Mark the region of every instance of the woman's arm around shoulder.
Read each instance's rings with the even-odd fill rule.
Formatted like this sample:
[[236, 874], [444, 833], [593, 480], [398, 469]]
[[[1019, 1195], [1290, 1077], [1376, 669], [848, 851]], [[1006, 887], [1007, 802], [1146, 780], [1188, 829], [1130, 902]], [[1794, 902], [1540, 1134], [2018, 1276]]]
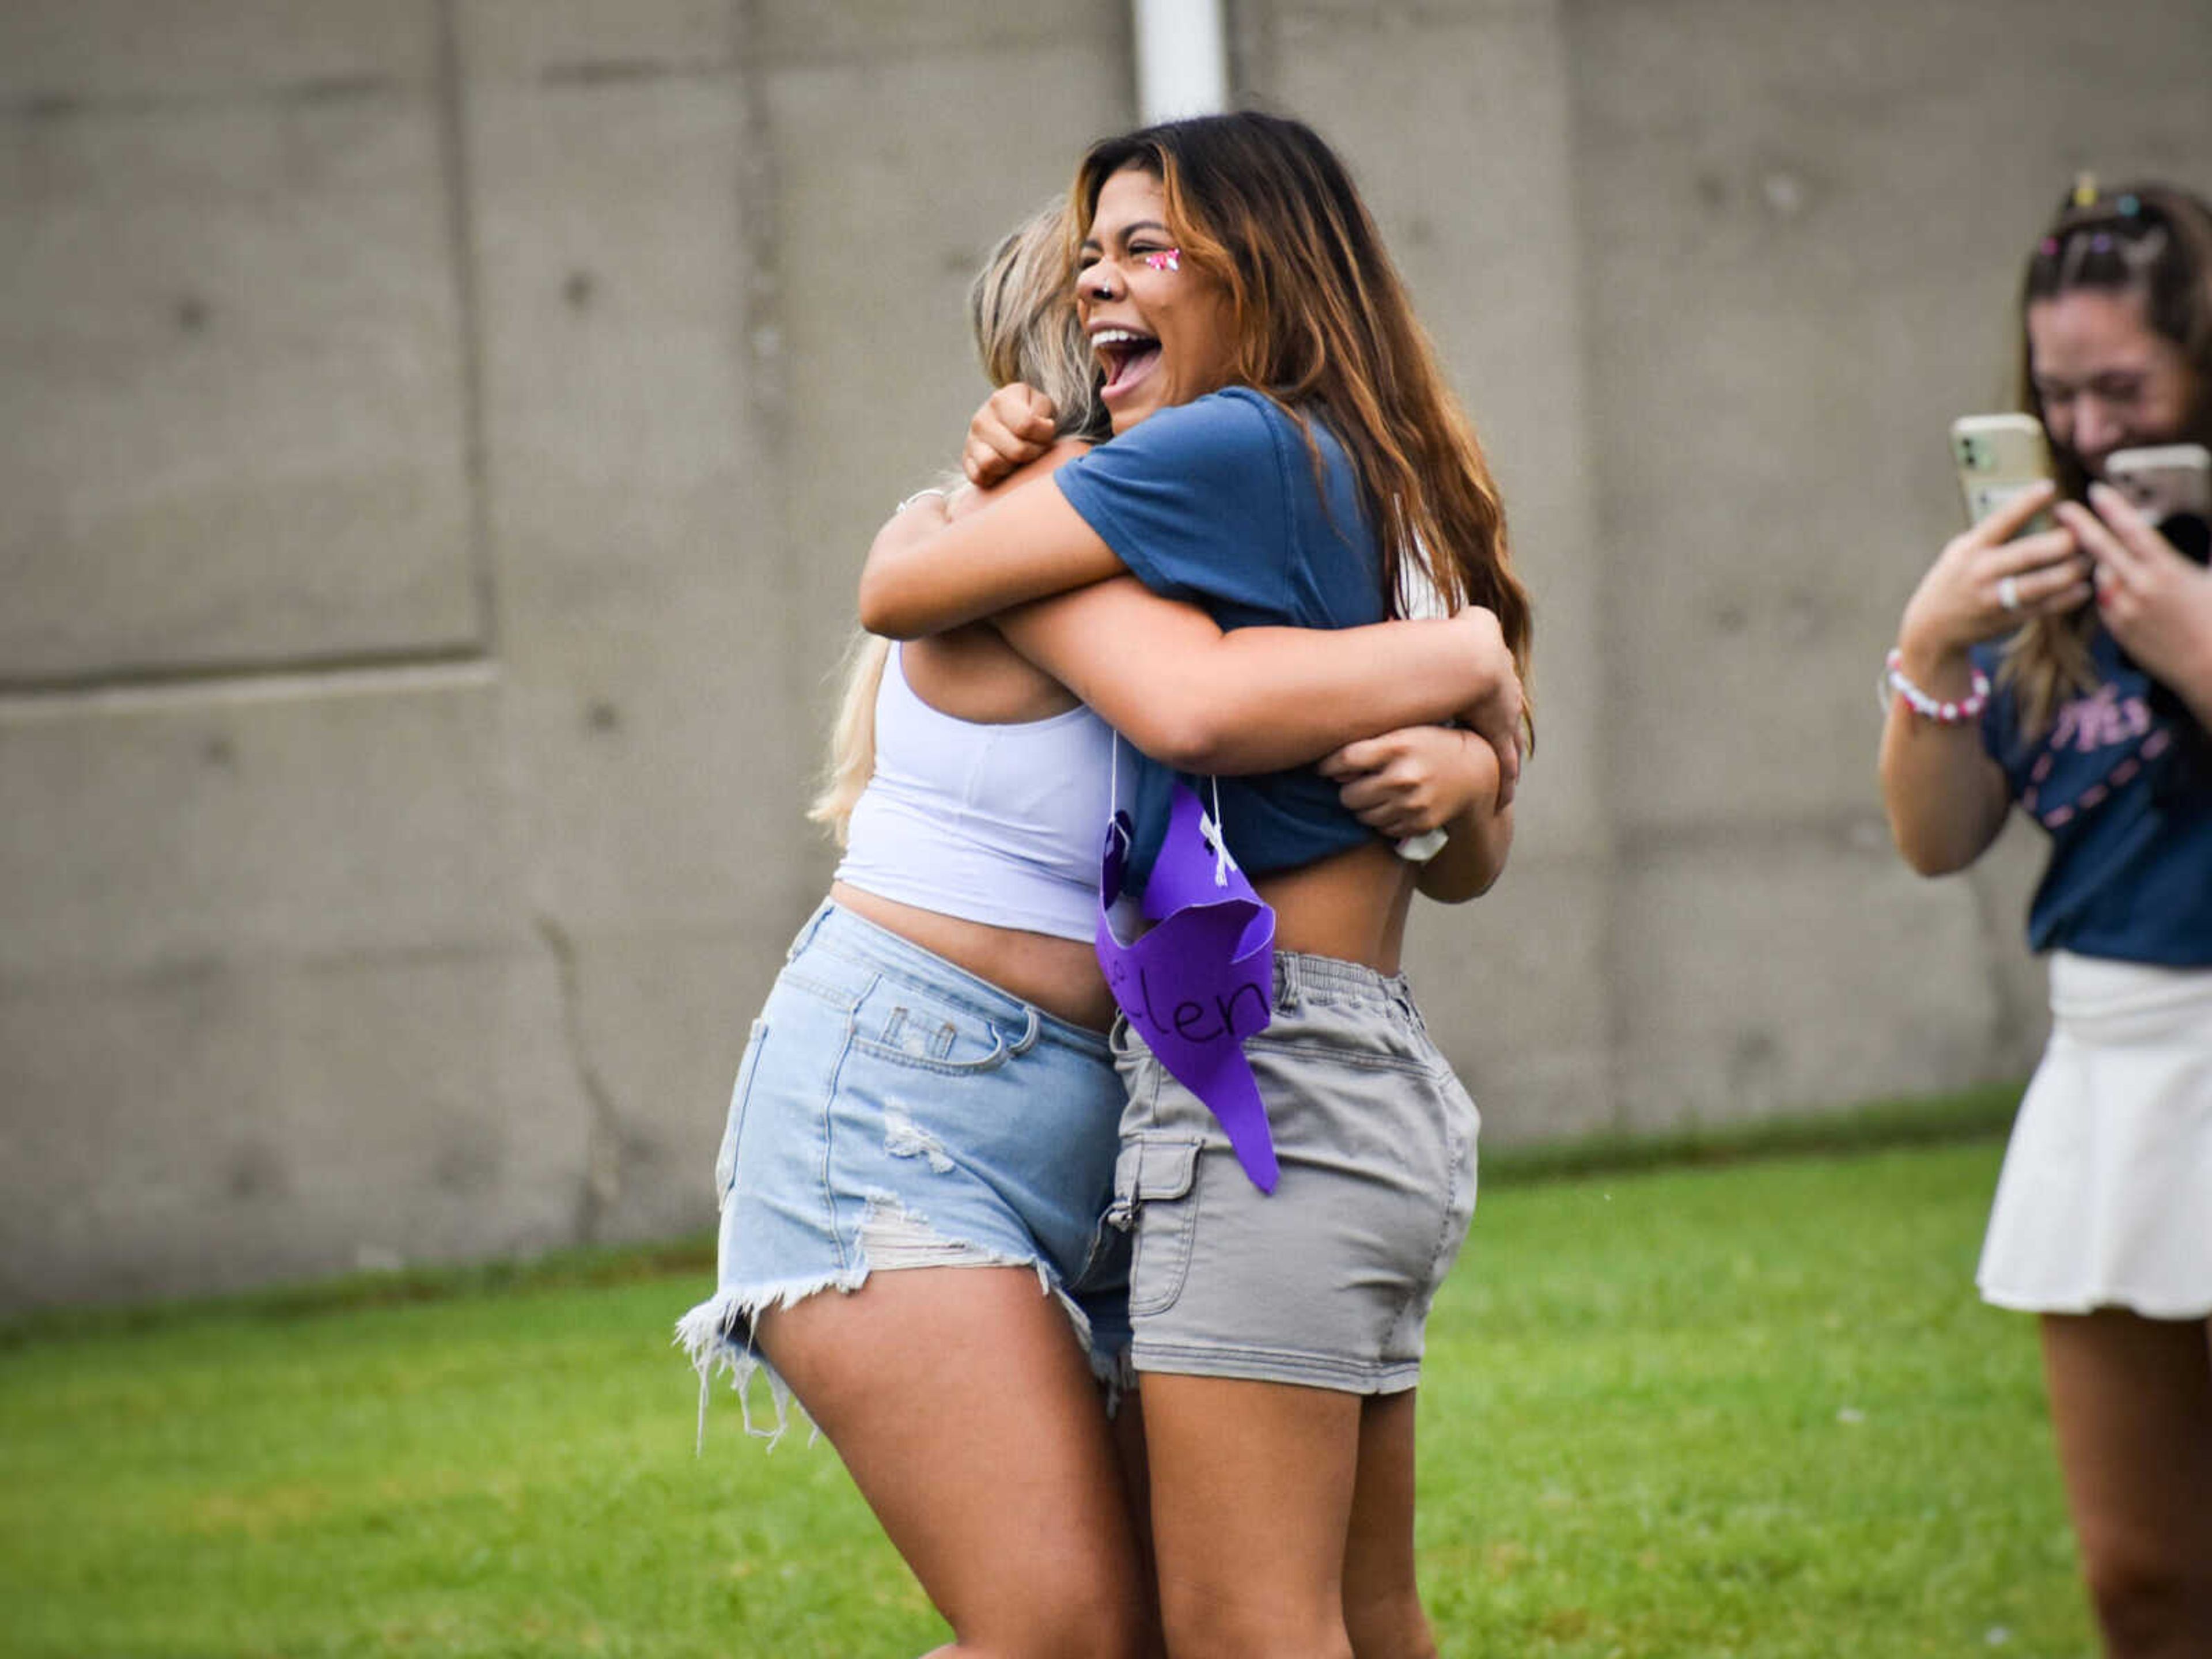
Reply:
[[1051, 483], [1048, 475], [1089, 447], [1073, 439], [1062, 441], [991, 490], [961, 493], [960, 511], [949, 511], [945, 497], [925, 495], [896, 514], [878, 532], [860, 581], [860, 621], [867, 631], [898, 640], [923, 637], [994, 615], [1012, 605], [1089, 585], [1122, 572], [1121, 561]]
[[1009, 641], [1155, 760], [1187, 772], [1236, 775], [1277, 770], [1310, 763], [1353, 739], [1425, 721], [1443, 721], [1476, 706], [1519, 717], [1520, 690], [1511, 657], [1488, 613], [1470, 609], [1452, 618], [1390, 622], [1340, 629], [1246, 628], [1225, 631], [1198, 606], [1156, 596], [1132, 577], [1123, 577], [1044, 602], [1019, 607], [994, 620]]

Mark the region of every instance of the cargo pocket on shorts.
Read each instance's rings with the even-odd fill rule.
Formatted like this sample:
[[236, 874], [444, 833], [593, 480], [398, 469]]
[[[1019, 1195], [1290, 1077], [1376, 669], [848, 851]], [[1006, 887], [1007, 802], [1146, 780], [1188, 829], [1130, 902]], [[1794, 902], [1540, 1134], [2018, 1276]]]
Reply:
[[714, 1194], [718, 1209], [725, 1203], [734, 1180], [738, 1147], [750, 1089], [768, 1033], [768, 1022], [763, 1018], [754, 1019], [734, 1085], [724, 1134], [714, 1168]]
[[1194, 1137], [1142, 1133], [1125, 1143], [1117, 1158], [1111, 1221], [1133, 1234], [1129, 1309], [1132, 1317], [1164, 1313], [1179, 1298], [1184, 1285], [1192, 1255], [1197, 1208], [1194, 1188], [1201, 1143]]

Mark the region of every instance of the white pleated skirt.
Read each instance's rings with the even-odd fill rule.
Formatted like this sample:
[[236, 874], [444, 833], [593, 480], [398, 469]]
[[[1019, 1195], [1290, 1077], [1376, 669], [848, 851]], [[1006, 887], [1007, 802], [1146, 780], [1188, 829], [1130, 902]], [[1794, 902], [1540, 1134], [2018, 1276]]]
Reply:
[[2049, 963], [2053, 1033], [2018, 1113], [2001, 1175], [1977, 1279], [1984, 1300], [2006, 1308], [2055, 1314], [2118, 1306], [2155, 1319], [2195, 1319], [2212, 1315], [2212, 969], [2160, 968], [2059, 952]]

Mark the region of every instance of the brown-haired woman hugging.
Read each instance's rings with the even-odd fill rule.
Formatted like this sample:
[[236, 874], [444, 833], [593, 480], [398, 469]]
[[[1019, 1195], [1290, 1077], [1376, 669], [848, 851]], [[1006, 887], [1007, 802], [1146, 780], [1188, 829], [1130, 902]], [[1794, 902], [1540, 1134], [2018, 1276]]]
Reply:
[[[1270, 1023], [1243, 1044], [1273, 1139], [1274, 1180], [1252, 1176], [1216, 1113], [1138, 1035], [1139, 1012], [1125, 999], [1116, 1049], [1127, 1093], [1115, 1215], [1135, 1234], [1130, 1306], [1150, 1466], [1161, 1609], [1170, 1653], [1270, 1656], [1433, 1653], [1413, 1571], [1414, 1400], [1428, 1307], [1466, 1232], [1474, 1200], [1477, 1112], [1426, 1032], [1398, 963], [1411, 896], [1472, 896], [1494, 880], [1507, 854], [1523, 722], [1517, 698], [1468, 710], [1468, 726], [1352, 745], [1327, 767], [1218, 781], [1216, 836], [1275, 914]], [[1445, 386], [1368, 213], [1338, 157], [1300, 123], [1249, 113], [1167, 124], [1094, 146], [1076, 180], [1075, 301], [1099, 363], [1112, 440], [964, 520], [920, 506], [884, 526], [862, 582], [862, 620], [875, 630], [915, 636], [985, 617], [1094, 706], [1126, 696], [1204, 724], [1213, 714], [1157, 677], [1167, 653], [1134, 632], [1119, 651], [1083, 659], [1087, 611], [1131, 586], [1195, 603], [1236, 633], [1257, 623], [1343, 629], [1399, 613], [1424, 590], [1462, 617], [1491, 617], [1517, 665], [1526, 666], [1529, 606], [1509, 562], [1501, 504], [1470, 427]], [[1404, 756], [1430, 744], [1458, 744], [1485, 784], [1455, 815], [1445, 850], [1420, 872], [1394, 853], [1388, 811], [1361, 818]], [[1157, 878], [1176, 851], [1177, 775], [1212, 770], [1173, 756], [1139, 757], [1130, 787], [1132, 879]], [[980, 418], [969, 458], [1026, 455], [1018, 397]]]
[[[1297, 764], [1363, 738], [1396, 757], [1387, 777], [1346, 761], [1345, 786], [1395, 834], [1434, 828], [1498, 779], [1490, 754], [1443, 730], [1370, 738], [1475, 703], [1499, 720], [1519, 708], [1516, 673], [1494, 622], [1479, 614], [1350, 630], [1237, 629], [1127, 582], [1033, 608], [1030, 628], [1078, 635], [1041, 671], [989, 626], [860, 653], [851, 676], [832, 785], [816, 808], [845, 848], [829, 897], [795, 939], [741, 1060], [715, 1174], [721, 1211], [716, 1292], [679, 1327], [702, 1372], [768, 1368], [779, 1413], [793, 1394], [836, 1447], [886, 1532], [955, 1633], [949, 1652], [1135, 1659], [1156, 1645], [1140, 1518], [1127, 1497], [1143, 1482], [1135, 1410], [1109, 1422], [1109, 1389], [1127, 1362], [1127, 1240], [1101, 1219], [1111, 1200], [1122, 1096], [1103, 1030], [1114, 1008], [1091, 947], [1115, 735], [1220, 773]], [[1066, 215], [1056, 204], [1001, 243], [976, 283], [970, 313], [987, 370], [1050, 388], [1060, 399], [1058, 442], [1036, 471], [1068, 460], [1097, 428], [1090, 343], [1077, 329], [1065, 282]], [[1140, 694], [1121, 694], [1094, 665], [1157, 649]], [[963, 489], [949, 506], [957, 518], [990, 498]], [[943, 515], [949, 503], [935, 492], [911, 516]], [[1086, 709], [1058, 676], [1088, 686]]]

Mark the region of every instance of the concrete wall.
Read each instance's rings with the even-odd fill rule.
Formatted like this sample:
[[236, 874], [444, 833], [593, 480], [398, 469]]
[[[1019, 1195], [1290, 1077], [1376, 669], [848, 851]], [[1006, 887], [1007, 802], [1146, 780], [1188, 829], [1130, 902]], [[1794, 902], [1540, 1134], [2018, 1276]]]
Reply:
[[2045, 1030], [2041, 977], [2017, 943], [2041, 838], [2020, 824], [1975, 873], [1931, 890], [1892, 855], [1871, 783], [1875, 672], [1907, 595], [1959, 520], [1942, 434], [1954, 414], [2009, 405], [2013, 295], [2026, 246], [2078, 169], [2164, 174], [2212, 189], [2212, 8], [2185, 0], [2084, 8], [2049, 0], [1777, 5], [1757, 0], [1624, 0], [1568, 8], [1587, 358], [1603, 388], [1589, 428], [1606, 597], [1599, 636], [1612, 713], [1604, 748], [1620, 856], [1617, 927], [1619, 1109], [1629, 1126], [1954, 1085], [2028, 1069]]
[[[981, 386], [958, 323], [965, 277], [998, 230], [1058, 188], [1082, 143], [1133, 118], [1124, 11], [1049, 0], [918, 6], [819, 0], [9, 0], [0, 22], [0, 1307], [219, 1288], [356, 1267], [680, 1232], [708, 1220], [708, 1163], [747, 1021], [830, 862], [799, 820], [865, 542], [887, 504], [945, 462]], [[1943, 422], [2002, 396], [2005, 296], [2020, 247], [2076, 165], [2212, 182], [2212, 14], [2197, 0], [1907, 5], [1898, 0], [1474, 0], [1405, 5], [1247, 1], [1231, 11], [1240, 88], [1316, 120], [1352, 159], [1499, 466], [1540, 613], [1540, 726], [1513, 871], [1492, 898], [1419, 919], [1412, 969], [1500, 1142], [1801, 1109], [2022, 1072], [2040, 1035], [2039, 980], [2017, 939], [2035, 849], [2022, 835], [1970, 878], [1929, 888], [1889, 857], [1872, 790], [1873, 672], [1912, 580], [1952, 525]]]

